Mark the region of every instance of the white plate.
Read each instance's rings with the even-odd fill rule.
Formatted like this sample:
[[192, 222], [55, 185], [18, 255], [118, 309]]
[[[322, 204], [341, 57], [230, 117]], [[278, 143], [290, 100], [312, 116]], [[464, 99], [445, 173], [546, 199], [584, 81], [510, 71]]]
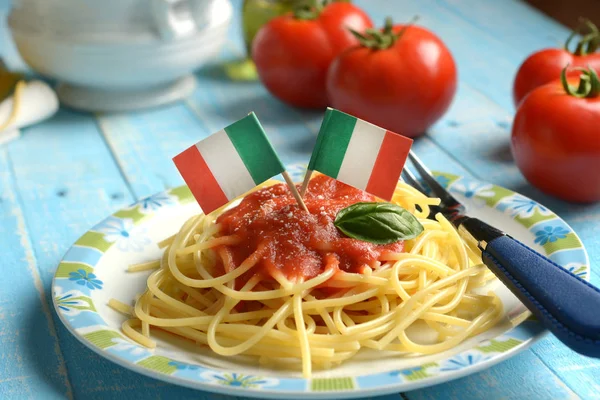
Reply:
[[[480, 371], [520, 352], [546, 333], [536, 322], [527, 319], [529, 312], [503, 285], [497, 282], [493, 289], [502, 298], [506, 319], [489, 331], [468, 340], [450, 351], [428, 356], [402, 357], [392, 354], [362, 352], [348, 362], [332, 370], [314, 372], [312, 379], [303, 379], [298, 371], [282, 371], [259, 366], [255, 359], [247, 357], [220, 357], [210, 351], [169, 335], [157, 333], [158, 347], [151, 351], [130, 341], [122, 335], [119, 328], [124, 317], [107, 307], [108, 300], [113, 297], [125, 302], [133, 302], [134, 296], [144, 290], [147, 273], [126, 273], [127, 265], [159, 258], [157, 242], [176, 232], [188, 217], [200, 211], [186, 186], [152, 196], [114, 214], [83, 235], [68, 252], [58, 267], [53, 283], [54, 305], [63, 323], [81, 342], [102, 356], [132, 370], [158, 379], [202, 390], [237, 395], [276, 398], [347, 398], [376, 395], [410, 390], [443, 382]], [[548, 209], [521, 195], [500, 187], [448, 174], [437, 174], [438, 180], [467, 205], [468, 213], [510, 233], [519, 240], [585, 279], [589, 279], [589, 261], [581, 241], [567, 224]], [[303, 167], [293, 166], [287, 170], [299, 181], [303, 173]]]

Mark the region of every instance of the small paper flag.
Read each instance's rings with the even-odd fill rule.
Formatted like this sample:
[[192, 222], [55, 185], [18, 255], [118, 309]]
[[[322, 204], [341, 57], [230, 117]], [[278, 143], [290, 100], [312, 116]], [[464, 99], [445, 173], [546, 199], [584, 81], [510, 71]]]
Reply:
[[284, 171], [284, 166], [277, 156], [256, 116], [251, 114], [192, 146], [172, 159], [203, 211], [207, 214], [217, 209], [230, 201], [254, 188], [255, 186]]
[[307, 170], [316, 170], [331, 177], [350, 185], [368, 192], [386, 201], [391, 199], [411, 147], [413, 140], [384, 129], [340, 111], [328, 108], [321, 126], [315, 147]]

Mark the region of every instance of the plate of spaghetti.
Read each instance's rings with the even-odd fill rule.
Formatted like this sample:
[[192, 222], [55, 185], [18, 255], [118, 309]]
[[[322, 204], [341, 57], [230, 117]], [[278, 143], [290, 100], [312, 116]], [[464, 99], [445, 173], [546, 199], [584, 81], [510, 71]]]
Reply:
[[[545, 333], [525, 308], [483, 265], [479, 254], [460, 238], [453, 226], [440, 215], [428, 220], [429, 206], [438, 203], [399, 181], [391, 203], [408, 213], [422, 228], [415, 237], [378, 244], [344, 233], [335, 222], [339, 213], [359, 203], [377, 203], [375, 197], [322, 175], [313, 176], [305, 200], [309, 213], [300, 210], [286, 185], [273, 179], [209, 215], [204, 215], [185, 185], [151, 196], [107, 218], [82, 236], [65, 255], [52, 282], [55, 310], [71, 333], [92, 350], [124, 367], [158, 379], [206, 391], [238, 395], [277, 398], [349, 398], [405, 391], [436, 384], [480, 371], [524, 350]], [[570, 226], [545, 207], [508, 189], [454, 175], [439, 173], [435, 177], [468, 207], [469, 214], [497, 226], [579, 276], [589, 279], [589, 264], [585, 248]], [[287, 170], [300, 182], [304, 169], [293, 165]], [[370, 222], [367, 217], [358, 224], [368, 231]]]

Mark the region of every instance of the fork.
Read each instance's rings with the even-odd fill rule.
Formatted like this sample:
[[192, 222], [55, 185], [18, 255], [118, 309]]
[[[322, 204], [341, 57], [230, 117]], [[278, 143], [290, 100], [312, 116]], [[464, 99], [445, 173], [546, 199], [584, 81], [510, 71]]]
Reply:
[[483, 262], [539, 320], [542, 324], [567, 346], [581, 354], [593, 357], [600, 357], [600, 290], [502, 231], [476, 218], [465, 215], [465, 207], [438, 182], [419, 158], [411, 150], [409, 158], [423, 181], [422, 185], [410, 170], [405, 168], [401, 175], [404, 181], [426, 195], [438, 197], [441, 201], [440, 206], [430, 206], [429, 219], [434, 219], [437, 213], [444, 215], [455, 227], [466, 242], [474, 244], [481, 252]]

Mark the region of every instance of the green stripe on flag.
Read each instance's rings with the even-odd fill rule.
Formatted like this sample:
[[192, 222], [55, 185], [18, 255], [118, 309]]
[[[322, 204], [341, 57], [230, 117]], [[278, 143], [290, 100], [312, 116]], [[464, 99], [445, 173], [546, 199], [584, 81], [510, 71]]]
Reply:
[[285, 169], [268, 139], [263, 129], [254, 113], [251, 114], [227, 127], [224, 129], [254, 181], [257, 185], [274, 176], [284, 171]]
[[340, 169], [357, 121], [356, 118], [342, 112], [329, 108], [326, 112], [308, 168], [310, 170], [316, 170], [325, 174], [333, 178], [337, 178]]

